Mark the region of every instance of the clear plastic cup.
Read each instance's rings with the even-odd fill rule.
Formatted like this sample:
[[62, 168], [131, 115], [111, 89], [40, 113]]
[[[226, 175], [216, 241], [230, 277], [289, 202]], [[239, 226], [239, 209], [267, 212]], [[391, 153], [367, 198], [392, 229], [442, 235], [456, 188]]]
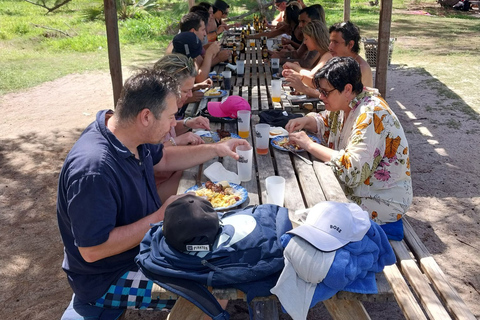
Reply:
[[280, 102], [281, 100], [282, 84], [282, 80], [271, 80], [271, 92], [272, 102]]
[[256, 124], [255, 127], [255, 145], [257, 154], [261, 155], [265, 155], [268, 154], [269, 142], [269, 136], [270, 126], [271, 125], [262, 123], [263, 124]]
[[279, 206], [284, 206], [285, 184], [285, 179], [280, 176], [271, 176], [267, 177], [265, 181], [267, 198], [267, 203], [271, 204], [275, 204]]
[[247, 110], [240, 110], [238, 111], [237, 112], [237, 117], [238, 135], [242, 138], [247, 138], [249, 137], [250, 127], [250, 123], [251, 111]]
[[236, 153], [241, 157], [237, 161], [237, 172], [238, 176], [241, 181], [250, 181], [252, 177], [253, 154], [253, 148], [248, 145], [241, 145], [236, 147]]

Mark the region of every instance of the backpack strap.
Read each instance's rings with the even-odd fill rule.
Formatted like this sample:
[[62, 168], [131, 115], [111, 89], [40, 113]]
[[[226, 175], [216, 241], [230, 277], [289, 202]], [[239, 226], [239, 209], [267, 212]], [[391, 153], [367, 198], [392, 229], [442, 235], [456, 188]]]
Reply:
[[229, 320], [230, 316], [228, 312], [221, 307], [217, 300], [206, 287], [196, 282], [179, 278], [167, 277], [156, 275], [153, 280], [155, 283], [169, 291], [181, 296], [194, 304], [205, 313], [214, 320]]

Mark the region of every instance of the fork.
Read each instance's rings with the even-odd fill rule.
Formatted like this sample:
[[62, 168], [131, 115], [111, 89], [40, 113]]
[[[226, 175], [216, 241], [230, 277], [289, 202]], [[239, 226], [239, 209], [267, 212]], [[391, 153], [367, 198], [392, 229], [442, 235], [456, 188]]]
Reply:
[[285, 149], [292, 153], [298, 157], [302, 160], [309, 165], [310, 165], [314, 164], [308, 159], [304, 157], [299, 154], [294, 150], [292, 148], [289, 147]]

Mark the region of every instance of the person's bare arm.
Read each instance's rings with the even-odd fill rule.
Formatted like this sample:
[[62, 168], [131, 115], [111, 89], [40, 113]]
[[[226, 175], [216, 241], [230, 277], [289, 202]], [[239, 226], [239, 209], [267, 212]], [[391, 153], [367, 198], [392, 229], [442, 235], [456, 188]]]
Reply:
[[277, 36], [285, 33], [288, 34], [290, 33], [290, 28], [288, 25], [284, 25], [284, 26], [268, 32], [265, 32], [257, 33], [253, 35], [250, 35], [246, 38], [253, 39], [259, 39], [263, 36], [265, 36], [268, 38], [276, 37]]
[[186, 169], [202, 163], [215, 157], [222, 157], [229, 156], [236, 160], [238, 159], [238, 155], [234, 152], [238, 145], [249, 145], [247, 141], [243, 139], [231, 139], [223, 142], [211, 144], [204, 144], [196, 146], [180, 146], [166, 149], [161, 161], [153, 167], [155, 171], [173, 171], [184, 170]]
[[212, 43], [206, 51], [204, 58], [203, 56], [203, 61], [199, 67], [198, 68], [198, 73], [195, 79], [195, 82], [201, 82], [205, 80], [209, 77], [209, 73], [211, 69], [212, 65], [213, 57], [218, 53], [220, 49], [220, 45], [218, 41], [213, 43]]
[[127, 251], [139, 245], [146, 233], [150, 228], [152, 224], [163, 220], [166, 207], [172, 202], [180, 196], [173, 196], [168, 199], [157, 211], [131, 224], [114, 228], [110, 233], [107, 241], [99, 245], [90, 247], [79, 247], [78, 249], [84, 260], [90, 263]]

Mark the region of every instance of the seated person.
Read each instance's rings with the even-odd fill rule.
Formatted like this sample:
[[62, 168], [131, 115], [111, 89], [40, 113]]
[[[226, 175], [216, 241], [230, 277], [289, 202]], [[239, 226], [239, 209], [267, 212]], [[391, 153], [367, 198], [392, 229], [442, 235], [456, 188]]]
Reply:
[[172, 53], [181, 53], [194, 60], [198, 74], [195, 78], [195, 82], [202, 82], [209, 78], [209, 74], [212, 66], [212, 62], [213, 58], [220, 50], [220, 46], [219, 42], [215, 42], [210, 45], [206, 51], [203, 60], [201, 54], [203, 48], [201, 42], [195, 34], [191, 32], [183, 32], [178, 34], [174, 37], [172, 42], [173, 46]]
[[329, 28], [330, 36], [330, 41], [329, 50], [333, 57], [352, 57], [359, 63], [362, 75], [362, 83], [368, 87], [373, 87], [373, 77], [371, 68], [367, 61], [366, 61], [359, 55], [360, 49], [360, 40], [361, 40], [359, 28], [349, 21], [346, 22], [336, 23]]
[[[62, 320], [81, 319], [117, 319], [125, 309], [142, 309], [149, 308], [159, 310], [172, 307], [174, 301], [160, 299], [151, 296], [152, 282], [141, 272], [134, 260], [139, 251], [139, 245], [150, 226], [163, 220], [166, 207], [182, 195], [174, 196], [162, 203], [156, 191], [154, 173], [158, 171], [176, 171], [195, 166], [213, 158], [229, 156], [238, 160], [238, 156], [234, 151], [238, 145], [249, 145], [244, 139], [232, 139], [224, 142], [184, 147], [166, 148], [160, 143], [175, 121], [174, 117], [177, 110], [178, 84], [170, 75], [151, 69], [144, 69], [127, 79], [115, 109], [99, 111], [95, 121], [84, 131], [67, 156], [59, 176], [57, 207], [58, 226], [64, 245], [64, 259], [62, 267], [67, 274], [68, 281], [74, 292], [71, 303], [63, 315]], [[170, 314], [170, 319], [187, 319], [190, 315], [188, 310], [182, 314]]]
[[[329, 163], [341, 184], [348, 199], [357, 204], [370, 214], [370, 218], [382, 227], [389, 238], [397, 240], [403, 238], [403, 227], [401, 219], [412, 203], [412, 186], [408, 144], [402, 127], [397, 117], [376, 89], [364, 87], [359, 65], [352, 57], [333, 57], [317, 73], [314, 80], [316, 88], [320, 91], [320, 99], [324, 102], [326, 110], [319, 113], [310, 113], [303, 117], [290, 120], [285, 127], [290, 133], [289, 140], [321, 160]], [[315, 143], [306, 135], [305, 131], [295, 132], [302, 129], [314, 133], [322, 140], [322, 144]]]
[[[309, 51], [305, 43], [302, 43], [298, 49], [295, 49], [291, 46], [287, 44], [281, 51], [277, 52], [270, 52], [272, 58], [280, 58], [280, 63], [284, 64], [286, 61], [293, 62], [298, 62], [302, 68], [313, 69], [318, 62], [320, 58], [320, 54], [315, 50]], [[319, 10], [315, 6], [311, 6], [303, 9], [299, 12], [299, 23], [298, 27], [303, 33], [303, 29], [307, 23], [313, 20], [319, 20], [325, 24], [325, 19], [323, 10], [323, 15], [321, 15]], [[283, 40], [282, 40], [283, 43], [288, 43]], [[322, 9], [321, 5], [317, 5]], [[292, 40], [286, 40], [290, 42]]]
[[285, 11], [287, 4], [287, 0], [275, 0], [275, 7], [279, 12], [279, 14], [272, 20], [271, 24], [268, 24], [267, 27], [270, 28], [276, 27], [277, 25], [280, 26], [284, 21], [284, 17]]
[[319, 94], [318, 90], [314, 88], [314, 85], [312, 80], [315, 74], [320, 68], [324, 66], [327, 61], [333, 57], [328, 50], [328, 31], [325, 24], [319, 20], [315, 20], [306, 24], [306, 25], [303, 29], [305, 39], [304, 42], [309, 50], [310, 51], [316, 50], [320, 56], [316, 66], [311, 70], [301, 68], [300, 64], [296, 62], [288, 62], [283, 65], [283, 70], [282, 74], [286, 79], [286, 81], [290, 87], [311, 97], [317, 98]]
[[229, 29], [229, 28], [242, 26], [241, 25], [240, 23], [236, 23], [228, 25], [225, 23], [223, 19], [227, 19], [229, 12], [230, 5], [228, 5], [225, 1], [221, 0], [216, 0], [213, 5], [213, 14], [216, 24], [217, 28], [216, 32], [218, 36], [220, 34], [224, 31]]
[[[218, 33], [216, 20], [214, 14], [214, 9], [212, 5], [210, 3], [206, 2], [199, 2], [198, 7], [203, 7], [209, 14], [209, 18], [207, 26], [207, 34], [208, 40], [209, 42], [213, 42], [218, 40]], [[193, 6], [190, 10], [193, 8], [198, 6]]]
[[[177, 106], [180, 110], [188, 98], [192, 96], [192, 90], [194, 86], [194, 81], [197, 74], [193, 60], [181, 54], [166, 55], [156, 62], [154, 68], [157, 70], [163, 71], [169, 74], [174, 74], [179, 85], [180, 92], [180, 96], [177, 100]], [[177, 120], [175, 126], [172, 126], [170, 131], [165, 136], [162, 141], [165, 148], [180, 146], [203, 144], [204, 142], [199, 136], [189, 131], [191, 129], [201, 129], [210, 130], [209, 119], [200, 116], [193, 118], [189, 117], [183, 120]], [[179, 182], [183, 171], [163, 171], [155, 174], [155, 179], [159, 195], [162, 202], [177, 192]]]
[[270, 38], [278, 36], [284, 34], [290, 35], [292, 41], [296, 43], [301, 44], [303, 40], [303, 35], [302, 31], [298, 27], [299, 22], [298, 19], [301, 8], [298, 2], [294, 1], [289, 3], [286, 7], [284, 15], [284, 24], [275, 29], [271, 31], [256, 33], [252, 35], [247, 36], [247, 38], [254, 39], [259, 39], [263, 36]]
[[[197, 12], [190, 12], [183, 16], [180, 21], [180, 32], [192, 32], [201, 40], [206, 39], [206, 35], [205, 20], [207, 13]], [[231, 54], [231, 50], [219, 50], [219, 52], [212, 57], [211, 66], [213, 66], [219, 63], [227, 60]], [[173, 41], [169, 43], [169, 44], [166, 50], [166, 54], [172, 53], [173, 47]], [[201, 54], [204, 59], [206, 51], [210, 45], [211, 44], [206, 44], [202, 50]]]

